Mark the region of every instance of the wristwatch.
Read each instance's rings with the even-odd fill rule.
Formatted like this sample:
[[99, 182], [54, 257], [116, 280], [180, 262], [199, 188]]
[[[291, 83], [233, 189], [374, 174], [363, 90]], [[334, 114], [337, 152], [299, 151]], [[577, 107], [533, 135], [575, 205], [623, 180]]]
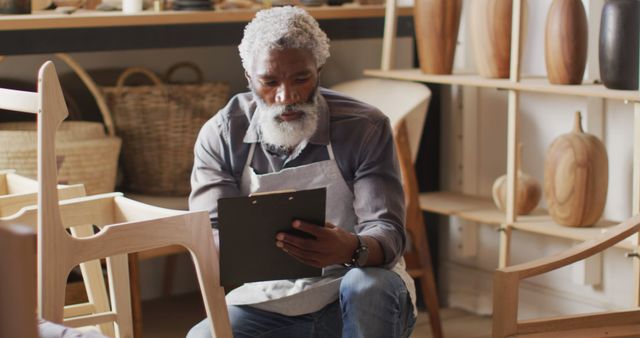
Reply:
[[358, 245], [356, 249], [353, 254], [351, 261], [347, 266], [363, 267], [366, 263], [368, 258], [369, 250], [367, 246], [364, 242], [359, 235], [355, 235], [358, 241]]

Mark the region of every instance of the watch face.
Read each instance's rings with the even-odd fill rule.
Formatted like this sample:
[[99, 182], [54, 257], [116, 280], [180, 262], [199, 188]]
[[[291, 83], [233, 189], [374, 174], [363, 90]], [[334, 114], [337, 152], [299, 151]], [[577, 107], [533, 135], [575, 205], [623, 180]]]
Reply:
[[366, 246], [362, 246], [357, 249], [356, 254], [356, 262], [355, 262], [358, 267], [361, 267], [365, 265], [368, 259], [368, 249]]

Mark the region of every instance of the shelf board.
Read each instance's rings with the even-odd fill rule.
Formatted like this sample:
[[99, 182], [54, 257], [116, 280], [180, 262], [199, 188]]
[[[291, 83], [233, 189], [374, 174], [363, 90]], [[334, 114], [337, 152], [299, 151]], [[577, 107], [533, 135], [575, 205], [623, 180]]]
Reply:
[[[425, 193], [420, 194], [420, 205], [422, 210], [433, 212], [440, 214], [456, 216], [470, 221], [497, 226], [505, 222], [505, 213], [496, 208], [491, 198], [467, 195], [454, 192], [443, 191], [439, 192]], [[580, 241], [584, 241], [596, 238], [618, 223], [612, 221], [602, 220], [592, 227], [577, 228], [559, 225], [552, 220], [545, 210], [537, 209], [529, 215], [519, 216], [513, 228], [519, 230], [555, 237]], [[620, 248], [631, 250], [636, 248], [632, 237], [614, 245]]]
[[384, 78], [429, 83], [472, 86], [478, 87], [520, 91], [525, 92], [575, 96], [592, 97], [640, 102], [640, 91], [626, 90], [614, 90], [605, 88], [602, 84], [560, 85], [550, 84], [546, 78], [542, 77], [523, 77], [520, 82], [513, 82], [507, 79], [495, 79], [482, 77], [476, 74], [435, 75], [422, 73], [419, 69], [399, 69], [390, 71], [376, 70], [365, 70], [364, 74], [368, 76]]
[[[124, 14], [120, 11], [113, 11], [107, 12], [81, 9], [71, 14], [63, 14], [52, 11], [39, 11], [30, 15], [0, 15], [0, 31], [7, 30], [20, 30], [105, 27], [160, 25], [179, 25], [184, 24], [188, 25], [214, 23], [248, 22], [254, 17], [259, 8], [252, 9], [239, 9], [200, 11], [176, 11], [168, 10], [159, 12], [148, 10], [133, 14]], [[330, 19], [375, 18], [384, 17], [384, 5], [354, 5], [309, 7], [304, 8], [318, 20]], [[398, 9], [398, 16], [412, 16], [412, 6], [403, 6]]]

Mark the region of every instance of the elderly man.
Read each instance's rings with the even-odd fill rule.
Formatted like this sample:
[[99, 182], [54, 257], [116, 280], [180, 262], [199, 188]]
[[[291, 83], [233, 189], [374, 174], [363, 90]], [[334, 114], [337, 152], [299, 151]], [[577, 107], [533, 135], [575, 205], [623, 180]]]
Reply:
[[[246, 27], [239, 51], [251, 92], [237, 95], [202, 128], [195, 146], [195, 161], [192, 176], [191, 209], [208, 209], [213, 223], [217, 227], [217, 199], [273, 190], [327, 187], [326, 225], [318, 226], [295, 220], [291, 226], [314, 235], [313, 240], [282, 233], [275, 235], [274, 245], [303, 263], [324, 268], [323, 277], [250, 283], [229, 292], [227, 299], [234, 337], [408, 337], [415, 322], [415, 288], [405, 269], [402, 256], [406, 245], [403, 194], [389, 121], [379, 110], [346, 96], [319, 87], [319, 74], [329, 55], [329, 40], [314, 19], [301, 8], [284, 7], [260, 11]], [[188, 338], [210, 337], [207, 324], [203, 321], [189, 331]]]

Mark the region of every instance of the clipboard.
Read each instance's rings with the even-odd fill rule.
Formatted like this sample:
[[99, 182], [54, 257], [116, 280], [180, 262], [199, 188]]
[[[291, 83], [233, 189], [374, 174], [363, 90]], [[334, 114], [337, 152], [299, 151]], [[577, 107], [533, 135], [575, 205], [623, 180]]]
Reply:
[[250, 282], [300, 278], [321, 276], [322, 269], [309, 266], [298, 261], [275, 246], [276, 233], [285, 232], [304, 237], [313, 237], [308, 234], [291, 227], [292, 220], [298, 219], [320, 225], [325, 224], [326, 188], [261, 194], [246, 197], [222, 198], [218, 200], [218, 212], [220, 247], [220, 273], [222, 287], [235, 287]]

